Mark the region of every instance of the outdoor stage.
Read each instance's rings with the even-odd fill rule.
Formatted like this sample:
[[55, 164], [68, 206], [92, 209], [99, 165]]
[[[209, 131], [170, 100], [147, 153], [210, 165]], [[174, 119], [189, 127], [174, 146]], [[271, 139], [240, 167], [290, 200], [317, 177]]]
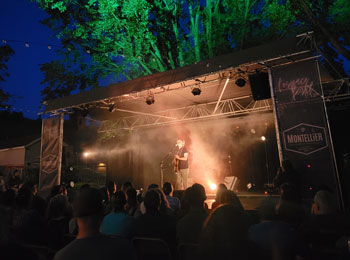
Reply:
[[[236, 192], [236, 194], [241, 202], [244, 209], [249, 211], [253, 211], [258, 210], [258, 208], [261, 203], [264, 199], [269, 198], [273, 200], [277, 205], [277, 201], [278, 203], [280, 197], [279, 194], [266, 194], [263, 192]], [[209, 209], [211, 209], [212, 204], [215, 200], [215, 194], [213, 193], [207, 193], [207, 199], [205, 202], [208, 206]], [[181, 197], [182, 191], [174, 191], [174, 196], [179, 197]]]

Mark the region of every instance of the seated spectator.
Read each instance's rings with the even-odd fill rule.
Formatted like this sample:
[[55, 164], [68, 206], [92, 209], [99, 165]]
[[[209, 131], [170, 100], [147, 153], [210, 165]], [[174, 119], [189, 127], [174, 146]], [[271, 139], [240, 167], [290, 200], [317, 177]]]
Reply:
[[321, 190], [315, 194], [311, 210], [312, 215], [334, 215], [338, 213], [336, 201], [333, 194], [332, 195], [329, 191]]
[[206, 199], [206, 195], [205, 190], [203, 186], [199, 184], [195, 184], [187, 191], [189, 202], [189, 210], [187, 214], [183, 216], [179, 221], [178, 219], [177, 228], [177, 239], [178, 243], [199, 243], [199, 239], [202, 231], [202, 227], [204, 222], [208, 215], [208, 213], [205, 207], [204, 202]]
[[51, 199], [47, 211], [47, 218], [48, 226], [50, 234], [49, 246], [55, 250], [60, 249], [64, 246], [64, 235], [69, 233], [69, 221], [72, 216], [72, 211], [70, 203], [68, 201], [68, 197], [62, 194], [58, 194]]
[[275, 212], [276, 204], [271, 198], [265, 198], [259, 206], [258, 209], [260, 219], [260, 223], [254, 225], [250, 227], [249, 231], [249, 235], [250, 239], [256, 243], [262, 250], [263, 255], [268, 259], [295, 259], [297, 254], [296, 247], [297, 239], [296, 241], [297, 235], [296, 231], [291, 225], [277, 220]]
[[67, 195], [67, 189], [63, 186], [65, 185], [56, 185], [51, 188], [50, 194], [47, 198], [47, 201], [49, 204], [50, 200], [50, 199], [59, 194]]
[[[159, 188], [158, 184], [155, 184], [153, 183], [149, 185], [147, 191], [153, 190], [157, 190], [161, 198], [160, 213], [169, 213], [169, 211], [165, 208], [169, 208], [168, 202], [167, 202], [162, 193], [164, 193], [159, 190]], [[140, 210], [141, 214], [145, 214], [146, 210], [143, 200], [140, 204]]]
[[7, 241], [11, 239], [10, 229], [12, 225], [12, 221], [13, 213], [14, 209], [13, 209], [15, 201], [16, 193], [13, 189], [8, 189], [8, 190], [2, 193], [0, 197], [0, 241]]
[[100, 187], [101, 196], [102, 194], [103, 203], [105, 210], [104, 215], [105, 215], [109, 214], [112, 210], [112, 205], [111, 201], [113, 194], [110, 194], [110, 189], [109, 191], [108, 187], [102, 187], [101, 189]]
[[300, 200], [299, 194], [293, 185], [285, 183], [281, 187], [281, 193], [280, 200], [276, 207], [277, 216], [279, 220], [297, 227], [304, 221], [305, 216], [305, 212]]
[[261, 254], [258, 246], [248, 238], [249, 221], [247, 221], [245, 214], [235, 206], [228, 204], [222, 204], [212, 211], [204, 224], [199, 247], [199, 259], [233, 259], [237, 260], [248, 259], [264, 259]]
[[117, 190], [117, 186], [115, 182], [110, 180], [110, 181], [107, 182], [107, 186], [106, 186], [108, 190], [110, 197], [114, 196], [113, 195]]
[[131, 238], [132, 234], [131, 229], [133, 224], [134, 218], [130, 216], [125, 212], [124, 208], [126, 203], [126, 199], [124, 191], [117, 191], [112, 198], [112, 212], [105, 216], [102, 223], [101, 228], [101, 233], [108, 235], [112, 235], [124, 237]]
[[187, 189], [183, 191], [180, 202], [181, 203], [181, 207], [179, 211], [177, 213], [177, 220], [181, 219], [184, 216], [188, 213], [190, 209], [189, 200], [191, 187], [188, 187]]
[[132, 250], [130, 242], [126, 240], [118, 238], [112, 238], [104, 235], [99, 232], [99, 228], [103, 217], [104, 208], [103, 210], [102, 196], [99, 190], [92, 188], [84, 188], [79, 191], [73, 203], [73, 208], [74, 216], [76, 217], [79, 228], [78, 234], [75, 240], [56, 253], [54, 260], [77, 260], [82, 259], [86, 260], [93, 259], [111, 259], [115, 258], [122, 259], [133, 259]]
[[172, 184], [168, 182], [165, 182], [163, 185], [163, 191], [166, 196], [167, 201], [168, 200], [170, 207], [175, 213], [179, 210], [181, 206], [180, 201], [177, 197], [173, 197], [173, 193], [174, 189]]
[[159, 188], [159, 185], [154, 183], [153, 183], [149, 185], [147, 189], [148, 192], [149, 190]]
[[122, 185], [121, 190], [122, 191], [125, 193], [127, 189], [134, 187], [133, 186], [131, 182], [127, 181], [128, 182], [124, 182]]
[[311, 214], [309, 218], [300, 226], [299, 230], [301, 239], [303, 239], [307, 245], [312, 245], [312, 249], [318, 249], [331, 248], [335, 246], [335, 241], [344, 235], [350, 235], [350, 224], [348, 216], [344, 214], [339, 214], [337, 203], [334, 195], [329, 192], [324, 190], [320, 190], [315, 194], [313, 203], [311, 209]]
[[125, 209], [128, 215], [136, 218], [137, 217], [141, 215], [141, 213], [139, 209], [139, 203], [137, 200], [137, 191], [134, 189], [136, 188], [130, 187], [132, 188], [128, 188], [125, 193], [126, 197], [126, 204]]
[[221, 197], [221, 203], [224, 204], [230, 204], [236, 206], [239, 210], [244, 211], [244, 209], [239, 199], [235, 193], [235, 192], [230, 190], [226, 190], [222, 192]]
[[228, 189], [227, 188], [225, 184], [221, 183], [218, 186], [216, 193], [215, 201], [212, 203], [211, 210], [215, 209], [217, 206], [221, 204], [221, 196], [224, 191]]
[[175, 249], [176, 233], [176, 220], [174, 216], [170, 215], [160, 214], [161, 196], [156, 190], [152, 189], [146, 192], [144, 200], [145, 210], [147, 212], [136, 219], [134, 227], [134, 236], [149, 237], [159, 238], [162, 239], [168, 243], [169, 247], [173, 250]]
[[46, 200], [39, 196], [38, 193], [37, 185], [35, 183], [31, 182], [25, 182], [22, 186], [23, 189], [25, 189], [29, 190], [32, 194], [33, 195], [31, 204], [30, 209], [35, 210], [43, 217], [45, 217], [46, 212], [47, 204]]
[[29, 190], [25, 189], [20, 189], [17, 194], [15, 200], [15, 206], [13, 215], [12, 220], [12, 227], [11, 227], [14, 237], [17, 242], [36, 245], [47, 245], [49, 235], [48, 230], [45, 219], [37, 211], [29, 209], [31, 205], [33, 194]]
[[164, 193], [161, 189], [157, 188], [153, 189], [155, 190], [159, 193], [161, 200], [160, 210], [159, 210], [161, 214], [174, 215], [174, 211], [171, 209], [168, 201]]

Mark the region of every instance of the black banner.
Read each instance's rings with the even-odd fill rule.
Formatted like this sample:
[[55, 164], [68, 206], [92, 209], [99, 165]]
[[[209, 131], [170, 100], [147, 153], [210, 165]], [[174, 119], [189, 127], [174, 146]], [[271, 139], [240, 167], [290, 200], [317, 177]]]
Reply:
[[61, 116], [56, 118], [44, 119], [42, 123], [41, 150], [40, 168], [39, 185], [39, 191], [47, 191], [51, 189], [54, 185], [59, 185], [60, 183], [61, 164], [62, 154], [63, 132], [63, 116]]
[[308, 60], [277, 67], [271, 69], [272, 85], [272, 91], [280, 144], [279, 145], [281, 159], [289, 159], [295, 167], [297, 171], [301, 173], [303, 185], [303, 195], [312, 195], [314, 190], [325, 188], [332, 189], [336, 194], [339, 190], [339, 187], [337, 171], [336, 167], [326, 111], [324, 102], [317, 61], [313, 60]]

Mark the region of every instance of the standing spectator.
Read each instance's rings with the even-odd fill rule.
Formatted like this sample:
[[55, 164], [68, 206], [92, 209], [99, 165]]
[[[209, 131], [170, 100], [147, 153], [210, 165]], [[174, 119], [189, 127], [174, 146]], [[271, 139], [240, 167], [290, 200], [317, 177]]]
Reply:
[[99, 228], [102, 220], [104, 211], [102, 201], [102, 196], [99, 190], [92, 188], [84, 188], [79, 191], [73, 203], [73, 211], [78, 223], [79, 231], [75, 240], [56, 253], [54, 260], [71, 260], [110, 259], [116, 258], [123, 259], [133, 259], [131, 245], [129, 241], [123, 239], [107, 237], [99, 232]]
[[19, 171], [17, 169], [15, 170], [14, 171], [12, 175], [11, 174], [8, 182], [9, 189], [10, 188], [15, 189], [16, 191], [20, 188], [21, 180], [19, 175]]
[[0, 193], [3, 192], [7, 191], [6, 190], [5, 179], [2, 172], [0, 172]]
[[37, 184], [34, 183], [30, 181], [23, 183], [22, 188], [22, 189], [26, 189], [30, 191], [32, 194], [32, 200], [31, 204], [30, 209], [35, 210], [43, 217], [45, 217], [47, 204], [46, 200], [39, 196], [38, 193]]
[[168, 200], [171, 210], [172, 208], [175, 213], [181, 208], [180, 200], [176, 197], [173, 196], [173, 194], [174, 188], [172, 184], [168, 182], [165, 182], [163, 185], [163, 191], [166, 196], [166, 199]]
[[281, 166], [278, 170], [276, 175], [273, 180], [274, 189], [275, 188], [281, 187], [282, 184], [287, 183], [293, 186], [294, 186], [296, 191], [299, 196], [301, 195], [301, 177], [299, 173], [295, 170], [292, 164], [289, 160], [286, 159], [282, 161], [282, 165]]

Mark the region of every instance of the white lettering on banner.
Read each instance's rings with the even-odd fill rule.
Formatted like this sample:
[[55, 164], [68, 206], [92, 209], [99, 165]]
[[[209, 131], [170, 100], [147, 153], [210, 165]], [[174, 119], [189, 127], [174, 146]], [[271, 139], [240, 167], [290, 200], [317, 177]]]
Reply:
[[281, 78], [278, 79], [278, 90], [281, 91], [286, 90], [290, 90], [292, 94], [292, 101], [295, 101], [297, 96], [301, 96], [305, 98], [319, 96], [319, 92], [318, 94], [313, 88], [314, 82], [309, 79], [306, 77], [303, 78], [300, 78], [288, 81], [284, 81], [283, 82]]
[[287, 140], [289, 144], [298, 143], [303, 143], [318, 142], [323, 141], [323, 138], [322, 133], [313, 133], [311, 134], [290, 135], [287, 135]]

